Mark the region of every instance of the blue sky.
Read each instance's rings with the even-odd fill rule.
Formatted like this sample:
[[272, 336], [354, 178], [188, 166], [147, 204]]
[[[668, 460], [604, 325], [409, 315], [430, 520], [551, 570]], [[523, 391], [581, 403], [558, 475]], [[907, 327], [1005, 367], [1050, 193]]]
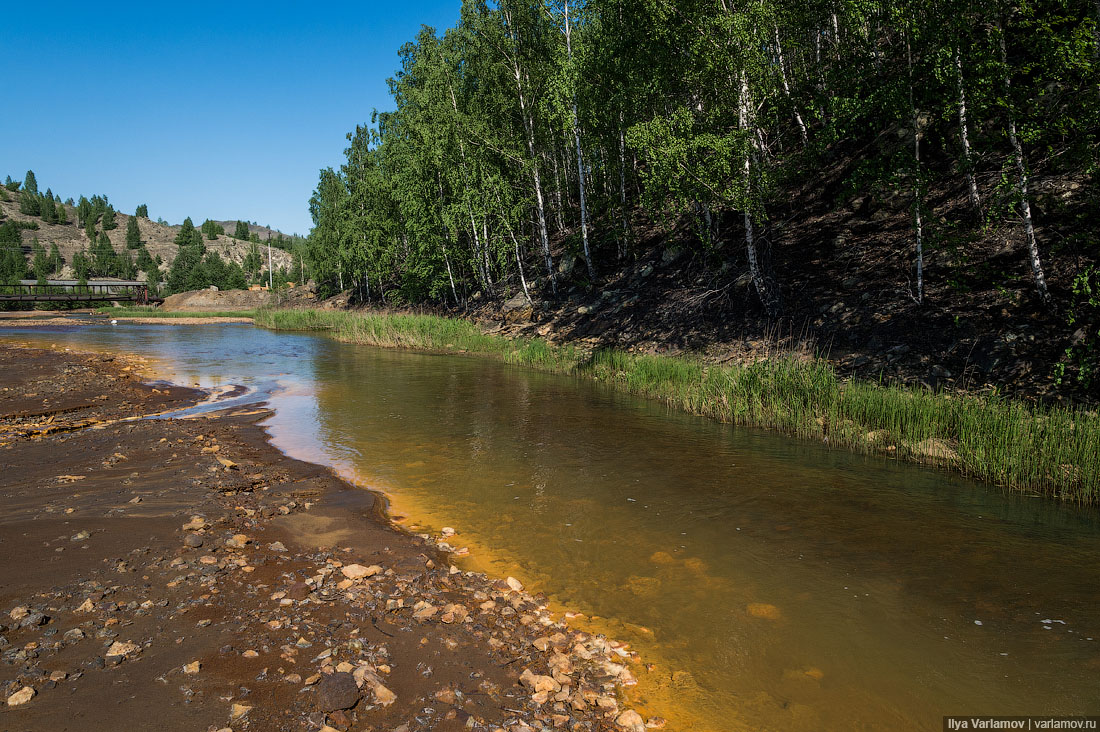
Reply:
[[321, 167], [340, 165], [347, 132], [369, 119], [372, 108], [389, 109], [386, 80], [398, 68], [397, 50], [426, 23], [441, 32], [458, 20], [460, 0], [407, 0], [403, 2], [133, 3], [12, 3], [3, 11], [0, 36], [3, 109], [0, 113], [0, 175], [22, 178], [27, 168], [34, 170], [41, 189], [49, 187], [64, 198], [102, 193], [120, 210], [130, 214], [139, 203], [148, 203], [150, 216], [178, 224], [183, 218], [248, 219], [291, 233], [309, 233], [308, 201]]

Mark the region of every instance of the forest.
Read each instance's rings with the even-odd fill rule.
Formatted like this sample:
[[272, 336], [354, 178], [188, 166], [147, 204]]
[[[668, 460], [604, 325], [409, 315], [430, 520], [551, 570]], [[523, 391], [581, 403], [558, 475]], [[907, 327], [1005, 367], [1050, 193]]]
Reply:
[[[404, 46], [389, 86], [394, 106], [349, 133], [344, 165], [322, 170], [309, 206], [315, 225], [309, 241], [311, 266], [324, 291], [353, 290], [361, 301], [459, 306], [479, 298], [555, 298], [563, 279], [590, 288], [640, 252], [640, 242], [655, 231], [678, 235], [697, 266], [752, 282], [743, 306], [769, 318], [781, 317], [798, 295], [772, 253], [798, 223], [794, 191], [810, 189], [825, 206], [873, 213], [887, 204], [905, 215], [902, 243], [883, 256], [902, 267], [897, 297], [919, 310], [942, 284], [966, 292], [964, 274], [978, 242], [1006, 241], [1018, 270], [996, 276], [1026, 281], [1035, 308], [1091, 323], [1085, 339], [1095, 341], [1099, 317], [1097, 156], [1100, 125], [1100, 4], [1081, 0], [946, 2], [620, 0], [464, 0], [458, 24], [440, 33], [427, 26]], [[1059, 184], [1057, 207], [1036, 205], [1036, 179]], [[927, 259], [950, 248], [954, 264], [939, 267], [930, 283]], [[803, 236], [805, 256], [837, 257]]]

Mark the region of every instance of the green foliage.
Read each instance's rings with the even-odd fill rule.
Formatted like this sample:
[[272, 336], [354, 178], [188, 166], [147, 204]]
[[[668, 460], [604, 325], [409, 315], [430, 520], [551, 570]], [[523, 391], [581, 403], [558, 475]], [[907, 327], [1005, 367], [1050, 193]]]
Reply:
[[[36, 236], [33, 240], [31, 249], [32, 259], [32, 263], [31, 268], [36, 279], [42, 281], [46, 279], [53, 273], [54, 269], [51, 259], [44, 248], [40, 243]], [[56, 251], [56, 244], [54, 248]]]
[[92, 260], [90, 274], [94, 277], [110, 277], [117, 276], [118, 266], [117, 254], [106, 232], [100, 232], [91, 250]]
[[110, 231], [115, 229], [118, 227], [116, 213], [112, 206], [108, 206], [102, 215], [100, 224], [103, 231]]
[[1063, 358], [1056, 367], [1056, 378], [1059, 384], [1066, 378], [1072, 378], [1086, 391], [1091, 389], [1100, 377], [1100, 268], [1090, 266], [1076, 277], [1073, 284], [1071, 304], [1067, 312], [1067, 324], [1075, 330]]
[[235, 229], [232, 237], [241, 240], [250, 240], [250, 233], [248, 225], [244, 222], [238, 220], [236, 223]]
[[20, 213], [32, 216], [38, 216], [41, 212], [41, 203], [37, 194], [24, 190], [20, 193], [19, 208]]
[[18, 192], [21, 186], [21, 182], [12, 179], [10, 175], [7, 175], [5, 181], [4, 186], [6, 190], [13, 192]]
[[91, 270], [91, 262], [86, 252], [82, 250], [75, 253], [72, 260], [72, 267], [78, 279], [86, 282]]
[[224, 235], [225, 232], [223, 227], [210, 219], [208, 219], [201, 225], [201, 230], [208, 240], [215, 240], [220, 235]]
[[148, 219], [149, 217], [148, 212], [148, 208], [147, 204], [141, 204], [137, 206], [134, 216], [145, 218]]
[[59, 275], [64, 264], [64, 261], [60, 253], [56, 242], [51, 242], [48, 258], [49, 275], [54, 276]]
[[38, 192], [38, 187], [36, 177], [32, 170], [28, 170], [26, 173], [22, 188], [22, 190], [32, 195], [37, 196]]
[[0, 224], [0, 284], [13, 284], [26, 277], [27, 271], [27, 264], [22, 249], [22, 237], [20, 228], [13, 222], [9, 221]]
[[183, 248], [193, 247], [200, 250], [198, 253], [200, 260], [204, 247], [203, 238], [201, 232], [196, 230], [190, 217], [187, 217], [184, 221], [176, 235], [174, 242], [178, 247]]
[[142, 246], [142, 240], [137, 215], [128, 217], [127, 222], [125, 243], [128, 250], [135, 250]]

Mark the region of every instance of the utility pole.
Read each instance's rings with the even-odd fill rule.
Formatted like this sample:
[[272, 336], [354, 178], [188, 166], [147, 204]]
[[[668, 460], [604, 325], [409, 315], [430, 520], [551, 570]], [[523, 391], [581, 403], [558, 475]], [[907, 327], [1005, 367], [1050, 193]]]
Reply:
[[268, 239], [267, 244], [268, 255], [269, 261], [269, 291], [273, 289], [272, 278], [272, 259], [271, 250], [270, 239]]

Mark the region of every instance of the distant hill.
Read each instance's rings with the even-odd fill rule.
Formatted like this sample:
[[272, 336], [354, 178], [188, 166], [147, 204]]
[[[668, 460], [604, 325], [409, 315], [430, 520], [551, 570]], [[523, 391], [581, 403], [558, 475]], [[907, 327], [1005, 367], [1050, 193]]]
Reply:
[[[263, 241], [269, 239], [276, 239], [280, 237], [286, 239], [297, 238], [297, 235], [293, 235], [287, 234], [279, 230], [255, 224], [246, 221], [250, 234], [256, 234]], [[234, 232], [236, 228], [237, 220], [214, 221], [223, 227], [226, 232], [230, 233]], [[197, 225], [202, 222], [196, 222]]]
[[[73, 256], [79, 251], [90, 249], [91, 244], [82, 228], [77, 225], [77, 212], [73, 206], [64, 206], [68, 221], [66, 224], [48, 224], [39, 217], [19, 213], [18, 194], [8, 193], [9, 200], [0, 200], [0, 221], [32, 222], [38, 224], [38, 230], [22, 230], [22, 240], [25, 254], [29, 255], [33, 239], [37, 237], [44, 248], [49, 250], [51, 244], [56, 244], [65, 264], [61, 277], [73, 277], [71, 265]], [[161, 269], [165, 274], [179, 250], [174, 240], [180, 228], [139, 217], [138, 224], [145, 246], [154, 259], [159, 255], [162, 261]], [[250, 249], [251, 243], [220, 234], [215, 240], [205, 240], [207, 250], [216, 252], [224, 259], [242, 264]], [[119, 212], [117, 216], [117, 228], [107, 232], [115, 251], [125, 251], [125, 238], [129, 215]], [[292, 255], [280, 249], [272, 248], [271, 258], [275, 269], [291, 267]], [[249, 227], [264, 240], [268, 231], [274, 237], [281, 233], [264, 227]], [[233, 231], [236, 222], [222, 222], [227, 231]], [[262, 253], [264, 267], [268, 266], [266, 249]], [[202, 218], [193, 221], [196, 227], [202, 224]]]

